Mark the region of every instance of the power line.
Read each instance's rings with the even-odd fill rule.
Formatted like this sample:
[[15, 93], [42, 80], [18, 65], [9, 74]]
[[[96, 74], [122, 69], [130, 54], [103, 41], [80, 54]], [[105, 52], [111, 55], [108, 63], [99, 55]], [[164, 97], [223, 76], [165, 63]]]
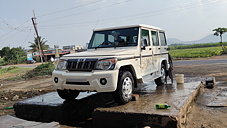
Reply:
[[81, 5], [74, 7], [70, 8], [58, 11], [47, 14], [42, 15], [40, 16], [36, 16], [38, 17], [42, 17], [54, 14], [66, 11], [78, 8], [82, 7], [93, 4], [103, 1], [104, 0], [101, 0], [93, 2], [86, 4]]
[[162, 14], [165, 14], [174, 12], [182, 10], [190, 9], [200, 7], [206, 5], [212, 4], [215, 3], [221, 2], [224, 0], [221, 0], [217, 1], [219, 0], [215, 0], [210, 2], [208, 1], [207, 1], [202, 4], [198, 5], [194, 5], [194, 3], [190, 3], [188, 4], [189, 6], [186, 5], [180, 6], [176, 8], [173, 7], [172, 10], [168, 8], [162, 11], [157, 11], [152, 14], [146, 14], [143, 16], [138, 16], [134, 18], [126, 19], [128, 20], [139, 19], [144, 18], [150, 16]]
[[[104, 24], [106, 21], [123, 20], [128, 20], [139, 19], [155, 15], [161, 14], [165, 14], [174, 12], [182, 10], [190, 9], [199, 7], [219, 2], [221, 2], [224, 0], [216, 0], [214, 1], [207, 1], [200, 4], [199, 5], [197, 4], [198, 2], [187, 3], [182, 5], [177, 6], [163, 9], [155, 10], [152, 12], [145, 12], [134, 15], [136, 14], [134, 14], [130, 16], [125, 16], [112, 18], [99, 20], [99, 24], [100, 23]], [[49, 28], [54, 27], [54, 28], [58, 27], [63, 28], [61, 27], [65, 28], [66, 26], [68, 27], [86, 25], [91, 25], [90, 23], [98, 22], [97, 21], [97, 20], [95, 21], [88, 21], [76, 23], [64, 24], [55, 25], [47, 26], [41, 26], [39, 27], [45, 28]], [[91, 24], [93, 25], [95, 24]]]
[[0, 20], [1, 22], [7, 25], [10, 29], [14, 30], [23, 31], [19, 29], [18, 28], [28, 22], [30, 20], [28, 20], [24, 23], [17, 27], [14, 27], [7, 23], [5, 20], [1, 19]]
[[[24, 30], [31, 26], [30, 24], [29, 26], [25, 27], [22, 31], [18, 31], [18, 32], [0, 41], [4, 41], [14, 36], [15, 36], [23, 31], [24, 33]], [[8, 34], [8, 33], [7, 32], [7, 34]]]
[[3, 20], [6, 25], [7, 23], [7, 26], [11, 29], [13, 29], [11, 31], [0, 37], [1, 38], [5, 37], [7, 35], [16, 30], [21, 32], [25, 32], [25, 29], [21, 30], [22, 29], [18, 29], [29, 21], [30, 20], [28, 20], [17, 27], [12, 27], [6, 22], [2, 19], [1, 18], [1, 23]]
[[29, 36], [31, 32], [31, 27], [30, 30], [27, 36], [24, 41], [20, 46], [21, 46], [25, 43]]
[[98, 10], [109, 7], [115, 6], [126, 2], [130, 1], [132, 0], [127, 0], [120, 2], [113, 4], [112, 4], [105, 6], [90, 10], [82, 12], [69, 15], [61, 17], [51, 19], [43, 21], [39, 21], [42, 22], [46, 22], [54, 20], [56, 20], [64, 18], [73, 16], [81, 14], [90, 12]]

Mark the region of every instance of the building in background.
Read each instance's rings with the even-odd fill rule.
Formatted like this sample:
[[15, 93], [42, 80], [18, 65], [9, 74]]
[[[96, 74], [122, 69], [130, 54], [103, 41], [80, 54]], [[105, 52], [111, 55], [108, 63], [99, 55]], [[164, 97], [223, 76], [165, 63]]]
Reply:
[[69, 45], [67, 46], [63, 46], [63, 50], [70, 50], [70, 53], [72, 53], [84, 51], [84, 47], [79, 45]]
[[[45, 60], [50, 61], [52, 57], [53, 58], [56, 60], [58, 60], [61, 56], [72, 53], [85, 51], [84, 47], [79, 45], [73, 45], [63, 46], [62, 50], [61, 48], [60, 50], [58, 45], [54, 45], [54, 48], [48, 48], [48, 50], [43, 50], [44, 54]], [[35, 57], [40, 56], [39, 54], [40, 54], [39, 52], [35, 52], [31, 54]]]

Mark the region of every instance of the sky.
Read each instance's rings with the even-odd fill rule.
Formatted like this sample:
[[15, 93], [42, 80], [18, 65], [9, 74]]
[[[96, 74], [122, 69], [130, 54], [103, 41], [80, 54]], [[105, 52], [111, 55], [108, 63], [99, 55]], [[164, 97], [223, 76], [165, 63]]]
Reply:
[[208, 35], [213, 33], [212, 30], [219, 27], [227, 27], [227, 0], [150, 0], [63, 0], [0, 0], [0, 49], [7, 46], [12, 48], [20, 46], [24, 48], [29, 49], [30, 42], [34, 42], [35, 33], [31, 18], [35, 15], [39, 36], [48, 40], [46, 44], [53, 48], [56, 44], [61, 48], [66, 45], [78, 45], [85, 46], [90, 40], [93, 29], [140, 24], [145, 24], [165, 29], [167, 38], [176, 38], [185, 41], [189, 41], [198, 40]]

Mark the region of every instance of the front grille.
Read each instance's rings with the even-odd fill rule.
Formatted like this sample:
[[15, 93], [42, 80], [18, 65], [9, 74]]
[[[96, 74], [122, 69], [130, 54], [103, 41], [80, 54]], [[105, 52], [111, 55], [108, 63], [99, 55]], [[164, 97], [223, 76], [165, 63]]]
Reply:
[[72, 71], [90, 71], [94, 69], [95, 69], [96, 63], [98, 59], [69, 59], [68, 62], [67, 66], [67, 70]]

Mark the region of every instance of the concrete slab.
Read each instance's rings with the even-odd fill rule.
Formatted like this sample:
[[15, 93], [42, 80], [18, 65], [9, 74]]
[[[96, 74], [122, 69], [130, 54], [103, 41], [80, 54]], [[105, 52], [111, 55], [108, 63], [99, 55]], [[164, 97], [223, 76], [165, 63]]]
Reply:
[[85, 121], [90, 121], [91, 115], [94, 109], [98, 107], [102, 106], [111, 101], [112, 101], [112, 95], [109, 93], [88, 93], [84, 92], [79, 95], [76, 99], [75, 101], [65, 101], [60, 98], [56, 92], [53, 92], [43, 95], [21, 101], [18, 102], [14, 104], [14, 109], [16, 117], [31, 121], [48, 122], [56, 121], [62, 124], [73, 126], [77, 126], [84, 125]]
[[0, 116], [0, 128], [58, 128], [61, 126], [56, 122], [46, 123], [36, 122], [28, 121], [21, 119], [8, 115], [4, 116]]
[[[99, 108], [95, 109], [92, 116], [93, 118], [93, 127], [106, 127], [110, 128], [121, 127], [127, 128], [136, 127], [143, 127], [148, 126], [158, 128], [175, 128], [180, 127], [180, 128], [184, 127], [185, 122], [188, 109], [191, 103], [194, 99], [198, 92], [201, 86], [201, 82], [194, 82], [190, 83], [187, 83], [179, 85], [169, 85], [159, 86], [155, 89], [148, 86], [146, 86], [138, 91], [145, 93], [139, 96], [141, 97], [137, 101], [133, 101], [125, 105], [108, 108]], [[167, 109], [156, 109], [154, 105], [158, 103], [165, 103], [171, 105], [171, 107]], [[147, 83], [150, 84], [152, 83]]]
[[[74, 101], [67, 102], [63, 100], [58, 96], [56, 92], [52, 92], [47, 94], [17, 102], [14, 106], [15, 115], [20, 118], [32, 121], [49, 122], [55, 121], [63, 124], [72, 126], [93, 127], [109, 127], [107, 128], [116, 127], [140, 127], [149, 126], [157, 128], [162, 127], [183, 127], [185, 122], [186, 118], [187, 111], [190, 104], [194, 99], [198, 92], [201, 86], [200, 85], [201, 82], [192, 82], [179, 85], [165, 85], [156, 87], [153, 81], [146, 84], [141, 84], [139, 89], [136, 90], [136, 94], [140, 94], [138, 100], [129, 102], [127, 105], [117, 106], [113, 102], [112, 93], [81, 93], [78, 98]], [[154, 105], [158, 103], [166, 103], [172, 106], [166, 110], [156, 110]]]

